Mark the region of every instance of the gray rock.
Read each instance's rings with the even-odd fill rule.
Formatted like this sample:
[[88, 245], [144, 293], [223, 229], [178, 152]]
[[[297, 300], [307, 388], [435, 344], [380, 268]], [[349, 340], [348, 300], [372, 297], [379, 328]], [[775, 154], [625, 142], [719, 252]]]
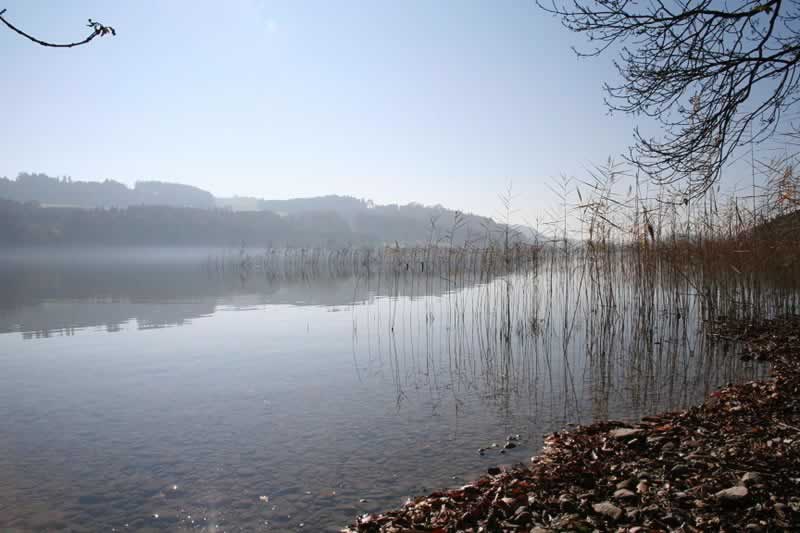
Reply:
[[634, 498], [636, 497], [635, 493], [630, 490], [626, 489], [620, 489], [615, 491], [613, 496], [615, 499], [622, 500]]
[[636, 489], [638, 493], [643, 494], [647, 493], [649, 489], [649, 486], [647, 482], [643, 480], [644, 481], [641, 481], [637, 484]]
[[722, 503], [737, 503], [747, 498], [749, 492], [747, 488], [743, 486], [735, 486], [715, 493], [715, 498]]
[[594, 511], [597, 513], [612, 519], [613, 520], [619, 520], [623, 514], [623, 510], [611, 503], [607, 501], [592, 505]]
[[643, 430], [639, 429], [631, 428], [617, 428], [609, 432], [609, 437], [617, 439], [623, 439], [635, 437], [642, 434]]

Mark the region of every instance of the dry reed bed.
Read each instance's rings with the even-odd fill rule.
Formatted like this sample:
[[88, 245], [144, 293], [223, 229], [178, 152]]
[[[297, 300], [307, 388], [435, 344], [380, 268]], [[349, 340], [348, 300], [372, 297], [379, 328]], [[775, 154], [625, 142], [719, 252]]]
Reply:
[[518, 243], [506, 249], [490, 245], [478, 247], [472, 246], [457, 247], [433, 245], [413, 247], [387, 246], [382, 247], [310, 248], [285, 248], [257, 251], [244, 248], [223, 255], [209, 256], [203, 267], [210, 272], [233, 272], [246, 275], [265, 275], [275, 278], [292, 278], [300, 276], [359, 277], [381, 275], [413, 275], [427, 277], [485, 279], [494, 275], [533, 268], [542, 246]]

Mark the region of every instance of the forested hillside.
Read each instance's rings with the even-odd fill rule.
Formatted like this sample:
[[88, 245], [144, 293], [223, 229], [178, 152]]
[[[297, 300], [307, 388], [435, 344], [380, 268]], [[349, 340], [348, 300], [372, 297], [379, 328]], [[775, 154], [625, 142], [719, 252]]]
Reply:
[[136, 205], [163, 205], [184, 207], [211, 208], [215, 207], [215, 199], [209, 192], [187, 185], [154, 181], [138, 181], [132, 189], [115, 180], [95, 181], [75, 181], [67, 177], [56, 178], [41, 174], [20, 173], [16, 180], [0, 178], [0, 198], [23, 202], [36, 202], [45, 206], [80, 207], [86, 208], [103, 207], [124, 207]]

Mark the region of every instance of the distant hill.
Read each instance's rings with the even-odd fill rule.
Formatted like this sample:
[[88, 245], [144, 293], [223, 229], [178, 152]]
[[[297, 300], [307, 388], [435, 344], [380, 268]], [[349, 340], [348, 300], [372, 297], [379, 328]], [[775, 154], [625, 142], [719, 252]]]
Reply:
[[[322, 241], [327, 237], [324, 233], [305, 233], [274, 213], [268, 212], [237, 213], [227, 210], [170, 207], [164, 206], [133, 206], [124, 208], [90, 209], [56, 207], [46, 208], [31, 203], [23, 204], [7, 200], [0, 200], [0, 246], [65, 245], [100, 246], [241, 246], [305, 246]], [[337, 238], [347, 237], [337, 234]]]
[[[476, 241], [485, 241], [487, 237], [496, 236], [503, 232], [503, 226], [490, 218], [448, 209], [440, 205], [426, 206], [417, 203], [380, 205], [367, 200], [348, 196], [329, 195], [325, 196], [282, 200], [270, 200], [237, 197], [216, 199], [219, 206], [238, 211], [270, 211], [293, 220], [300, 220], [320, 216], [325, 213], [334, 214], [345, 221], [352, 232], [373, 241], [410, 244], [419, 243], [451, 243], [459, 246]], [[518, 231], [512, 240], [526, 240], [534, 238], [532, 232], [524, 234]]]
[[44, 206], [55, 206], [88, 208], [125, 207], [139, 205], [153, 205], [202, 208], [210, 209], [216, 207], [216, 201], [210, 193], [199, 188], [187, 185], [154, 181], [138, 181], [132, 189], [121, 183], [111, 180], [99, 182], [85, 181], [73, 181], [70, 177], [55, 178], [42, 174], [20, 173], [16, 180], [0, 178], [0, 198], [23, 202], [36, 202]]
[[[377, 205], [368, 200], [336, 195], [284, 200], [268, 200], [250, 197], [215, 198], [205, 190], [186, 185], [142, 180], [130, 188], [116, 181], [90, 182], [23, 173], [16, 180], [0, 179], [0, 215], [0, 245], [46, 244], [197, 245], [203, 244], [268, 246], [341, 246], [367, 244], [417, 245], [421, 244], [484, 245], [491, 241], [503, 241], [505, 227], [490, 218], [455, 211], [439, 206], [425, 206], [415, 203], [404, 205]], [[535, 240], [533, 232], [511, 231], [511, 242]]]

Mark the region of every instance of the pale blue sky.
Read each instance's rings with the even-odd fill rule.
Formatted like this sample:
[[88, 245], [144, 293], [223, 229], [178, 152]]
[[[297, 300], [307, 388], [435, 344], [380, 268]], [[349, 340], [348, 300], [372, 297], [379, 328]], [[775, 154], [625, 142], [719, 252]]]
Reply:
[[87, 17], [115, 26], [119, 33], [79, 48], [64, 50], [42, 48], [0, 27], [0, 59], [2, 63], [3, 141], [0, 145], [0, 175], [12, 177], [20, 171], [38, 171], [81, 179], [113, 178], [129, 184], [139, 179], [167, 180], [196, 185], [223, 197], [234, 194], [281, 198], [337, 193], [371, 198], [380, 203], [419, 201], [493, 215], [500, 211], [497, 196], [512, 180], [521, 217], [530, 220], [556, 200], [544, 184], [559, 173], [582, 174], [584, 168], [624, 151], [631, 139], [633, 119], [606, 114], [601, 83], [612, 76], [609, 57], [579, 61], [569, 47], [582, 41], [536, 7], [534, 1], [333, 1], [117, 2], [4, 0], [7, 18], [30, 33], [54, 41], [78, 40], [88, 34]]

